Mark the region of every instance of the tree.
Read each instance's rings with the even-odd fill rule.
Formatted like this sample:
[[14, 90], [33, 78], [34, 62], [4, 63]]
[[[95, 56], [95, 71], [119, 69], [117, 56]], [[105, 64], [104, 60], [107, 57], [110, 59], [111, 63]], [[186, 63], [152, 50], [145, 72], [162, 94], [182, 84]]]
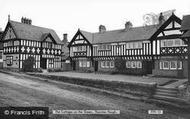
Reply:
[[30, 57], [32, 56], [28, 57], [28, 59], [24, 60], [22, 70], [25, 72], [33, 72], [34, 70], [33, 65], [34, 67], [35, 61], [34, 57]]
[[119, 57], [117, 58], [116, 58], [114, 62], [116, 70], [120, 72], [124, 71], [125, 67], [125, 60], [120, 57]]

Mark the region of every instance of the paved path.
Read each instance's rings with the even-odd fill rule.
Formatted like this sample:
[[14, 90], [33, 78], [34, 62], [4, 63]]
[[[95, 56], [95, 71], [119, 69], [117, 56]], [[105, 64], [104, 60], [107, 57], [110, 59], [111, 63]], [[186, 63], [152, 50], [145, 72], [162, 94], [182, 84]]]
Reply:
[[140, 76], [124, 75], [120, 75], [116, 74], [118, 75], [102, 74], [90, 73], [86, 73], [70, 72], [51, 72], [45, 73], [43, 74], [47, 75], [55, 75], [60, 76], [73, 77], [77, 78], [78, 77], [87, 79], [98, 80], [115, 81], [125, 82], [142, 83], [146, 83], [148, 84], [153, 83], [157, 83], [159, 85], [165, 84], [165, 83], [170, 81], [173, 80], [178, 80], [180, 79], [166, 78], [160, 78], [154, 77]]

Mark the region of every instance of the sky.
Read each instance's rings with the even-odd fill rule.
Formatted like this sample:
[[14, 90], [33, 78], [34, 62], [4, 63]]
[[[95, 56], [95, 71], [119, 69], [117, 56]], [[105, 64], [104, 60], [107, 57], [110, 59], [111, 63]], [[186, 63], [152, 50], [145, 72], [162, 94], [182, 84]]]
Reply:
[[180, 19], [184, 15], [190, 14], [190, 0], [131, 0], [0, 0], [0, 28], [4, 30], [8, 20], [8, 15], [10, 15], [10, 19], [16, 21], [20, 22], [22, 17], [26, 17], [32, 19], [32, 25], [39, 26], [54, 29], [61, 39], [63, 39], [63, 34], [66, 33], [68, 34], [68, 38], [70, 41], [79, 28], [86, 31], [93, 32], [98, 32], [98, 28], [100, 24], [105, 25], [107, 30], [113, 30], [120, 29], [124, 28], [125, 21], [131, 21], [134, 26], [142, 26], [144, 22], [142, 17], [146, 14], [151, 13], [159, 14], [161, 12], [174, 9], [176, 10], [175, 13]]

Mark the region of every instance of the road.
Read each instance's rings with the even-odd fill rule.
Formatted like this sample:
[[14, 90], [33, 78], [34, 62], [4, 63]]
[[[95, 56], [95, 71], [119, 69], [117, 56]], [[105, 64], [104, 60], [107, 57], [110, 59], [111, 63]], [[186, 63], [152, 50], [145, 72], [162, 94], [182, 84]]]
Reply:
[[[76, 86], [69, 85], [65, 83], [53, 83], [46, 81], [39, 80], [34, 78], [25, 78], [22, 76], [14, 76], [2, 73], [0, 73], [0, 106], [48, 106], [50, 111], [50, 118], [53, 119], [190, 119], [190, 113], [182, 111], [177, 109], [162, 107], [157, 105], [129, 99], [109, 94], [106, 94], [102, 92], [90, 90]], [[52, 114], [52, 110], [59, 110], [57, 109], [64, 110], [120, 110], [121, 113], [116, 115], [60, 115], [56, 115]], [[164, 114], [160, 115], [149, 115], [147, 110], [163, 110]]]

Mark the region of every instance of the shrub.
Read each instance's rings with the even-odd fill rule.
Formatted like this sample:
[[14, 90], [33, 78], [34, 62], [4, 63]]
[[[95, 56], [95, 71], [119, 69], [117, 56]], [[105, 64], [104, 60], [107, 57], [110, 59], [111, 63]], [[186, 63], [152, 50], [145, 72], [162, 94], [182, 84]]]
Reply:
[[47, 69], [48, 72], [54, 72], [54, 69], [48, 68], [50, 69]]
[[41, 68], [36, 68], [32, 70], [35, 72], [43, 73], [41, 72], [43, 72]]
[[48, 72], [60, 72], [64, 70], [62, 68], [58, 68], [54, 69], [50, 68], [46, 70], [48, 70]]
[[27, 72], [33, 72], [34, 70], [33, 65], [34, 67], [35, 61], [34, 57], [30, 57], [32, 56], [28, 57], [28, 59], [24, 60], [23, 64], [22, 71]]

